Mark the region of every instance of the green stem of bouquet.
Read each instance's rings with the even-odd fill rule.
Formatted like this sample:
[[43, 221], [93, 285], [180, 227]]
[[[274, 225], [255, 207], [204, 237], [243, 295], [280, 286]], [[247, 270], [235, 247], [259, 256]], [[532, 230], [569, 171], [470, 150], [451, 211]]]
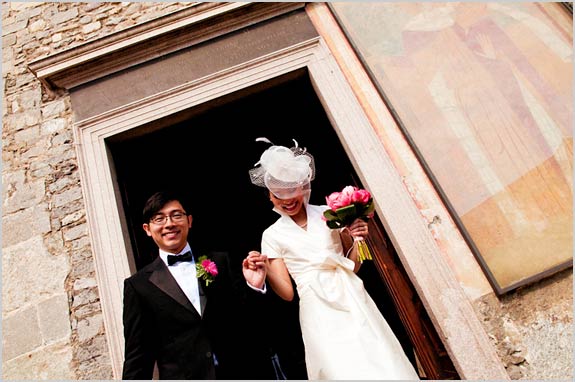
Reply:
[[358, 259], [360, 263], [363, 263], [363, 261], [368, 260], [372, 260], [373, 258], [370, 251], [368, 246], [365, 240], [359, 240], [358, 242], [357, 240], [358, 248]]

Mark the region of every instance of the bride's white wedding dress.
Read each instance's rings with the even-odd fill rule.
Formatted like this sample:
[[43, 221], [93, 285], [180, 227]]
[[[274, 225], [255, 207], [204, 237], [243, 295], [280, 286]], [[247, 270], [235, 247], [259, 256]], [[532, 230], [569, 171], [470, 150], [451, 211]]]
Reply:
[[271, 258], [282, 258], [296, 284], [300, 300], [300, 322], [305, 348], [308, 376], [310, 380], [322, 379], [371, 380], [419, 380], [418, 375], [389, 326], [364, 288], [362, 280], [353, 272], [354, 262], [344, 257], [338, 231], [328, 228], [322, 217], [327, 206], [307, 205], [307, 230], [300, 227], [288, 216], [276, 210], [282, 216], [262, 234], [262, 253]]

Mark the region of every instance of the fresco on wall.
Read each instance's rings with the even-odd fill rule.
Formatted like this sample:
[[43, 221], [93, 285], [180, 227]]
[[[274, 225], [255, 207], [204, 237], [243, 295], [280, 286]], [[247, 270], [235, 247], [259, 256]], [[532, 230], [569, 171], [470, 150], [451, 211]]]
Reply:
[[557, 3], [362, 3], [330, 3], [340, 23], [398, 115], [406, 132], [411, 138], [449, 202], [480, 263], [498, 294], [572, 265], [573, 243], [572, 186], [573, 176], [573, 56], [572, 15]]

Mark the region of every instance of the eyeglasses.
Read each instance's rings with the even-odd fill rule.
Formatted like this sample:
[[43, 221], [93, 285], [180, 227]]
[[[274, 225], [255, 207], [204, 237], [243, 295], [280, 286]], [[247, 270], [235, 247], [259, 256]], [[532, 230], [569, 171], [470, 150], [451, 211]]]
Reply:
[[151, 222], [157, 225], [162, 225], [166, 223], [169, 217], [173, 223], [180, 223], [184, 221], [188, 215], [184, 212], [175, 212], [169, 215], [157, 215], [151, 218]]

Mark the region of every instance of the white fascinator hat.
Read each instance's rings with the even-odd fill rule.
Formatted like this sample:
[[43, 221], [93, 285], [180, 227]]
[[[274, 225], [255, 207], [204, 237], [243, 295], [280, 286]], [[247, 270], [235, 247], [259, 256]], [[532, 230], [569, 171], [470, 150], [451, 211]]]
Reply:
[[315, 178], [315, 168], [313, 156], [304, 148], [299, 147], [297, 141], [293, 139], [295, 146], [290, 148], [275, 145], [266, 138], [257, 138], [256, 141], [266, 142], [273, 145], [264, 151], [253, 169], [249, 170], [250, 179], [253, 184], [261, 187], [265, 187], [269, 190], [277, 197], [281, 199], [288, 199], [300, 195], [306, 196], [306, 203], [309, 199], [309, 195], [311, 190], [310, 182]]

